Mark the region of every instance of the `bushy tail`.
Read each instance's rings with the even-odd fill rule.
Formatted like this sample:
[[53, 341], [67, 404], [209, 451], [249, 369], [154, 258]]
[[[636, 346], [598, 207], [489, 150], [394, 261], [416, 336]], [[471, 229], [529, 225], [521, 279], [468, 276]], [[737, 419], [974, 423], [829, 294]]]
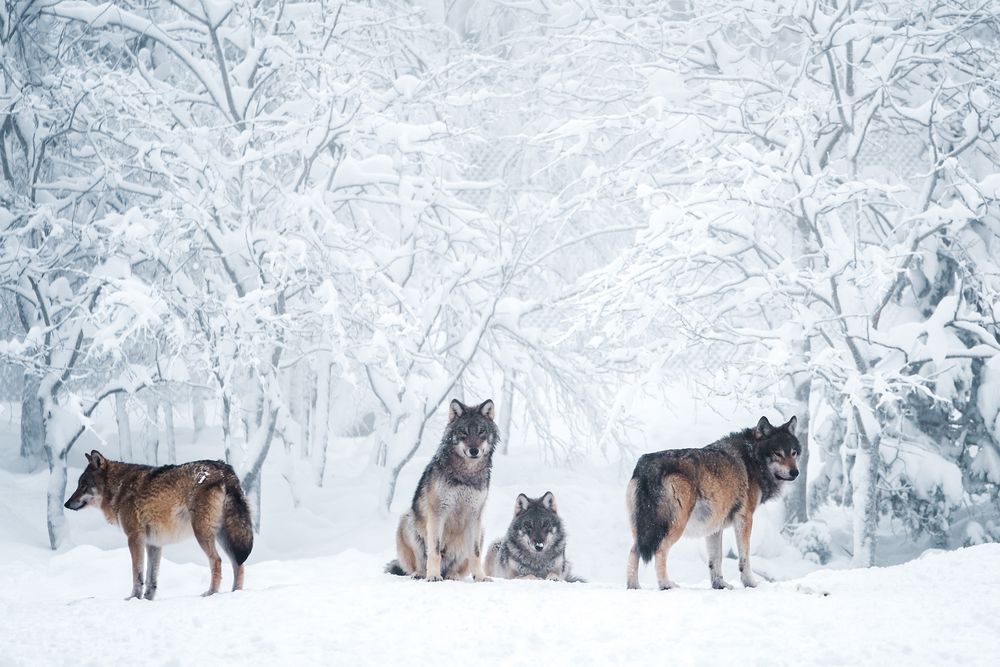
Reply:
[[671, 503], [663, 503], [665, 471], [660, 463], [644, 456], [640, 458], [633, 474], [635, 485], [634, 509], [632, 519], [634, 523], [639, 554], [644, 562], [650, 561], [668, 531], [671, 516], [665, 515], [664, 510], [670, 507]]
[[219, 534], [220, 541], [225, 550], [235, 562], [241, 565], [246, 561], [250, 554], [253, 546], [253, 528], [249, 506], [240, 484], [239, 480], [234, 471], [230, 468], [225, 475], [224, 480], [225, 495], [222, 524]]
[[587, 583], [587, 580], [583, 578], [570, 574], [565, 577], [565, 581], [569, 583]]
[[407, 572], [400, 565], [398, 560], [394, 559], [385, 566], [384, 573], [400, 576], [409, 576]]

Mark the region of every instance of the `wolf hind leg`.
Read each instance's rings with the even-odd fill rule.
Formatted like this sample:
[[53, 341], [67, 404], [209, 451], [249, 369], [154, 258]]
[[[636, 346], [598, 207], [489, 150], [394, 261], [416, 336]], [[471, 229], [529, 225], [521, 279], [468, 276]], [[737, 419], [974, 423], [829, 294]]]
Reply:
[[745, 510], [738, 514], [734, 521], [737, 540], [741, 581], [745, 587], [751, 588], [757, 586], [757, 581], [751, 569], [750, 560], [750, 540], [753, 516], [752, 511], [749, 512]]
[[655, 553], [655, 566], [658, 584], [660, 590], [667, 590], [678, 587], [676, 583], [669, 579], [667, 572], [667, 558], [670, 547], [676, 542], [680, 535], [672, 536], [672, 530], [663, 540]]
[[408, 513], [401, 517], [396, 533], [397, 558], [394, 562], [400, 572], [389, 571], [393, 573], [418, 577], [423, 576], [426, 566], [426, 559], [421, 557], [422, 553], [419, 543], [419, 538], [414, 540], [415, 535], [412, 529], [412, 515]]
[[627, 589], [635, 590], [640, 589], [638, 577], [639, 559], [638, 536], [635, 513], [635, 500], [636, 482], [633, 478], [628, 484], [626, 495], [626, 503], [628, 519], [633, 541], [628, 557], [627, 562], [626, 583]]
[[146, 557], [147, 563], [146, 567], [145, 590], [144, 598], [147, 600], [153, 600], [157, 589], [158, 572], [162, 554], [162, 547], [150, 545], [146, 544]]
[[666, 478], [665, 483], [669, 489], [670, 493], [664, 494], [667, 502], [676, 504], [676, 509], [672, 508], [672, 521], [668, 524], [667, 531], [660, 543], [655, 553], [655, 567], [660, 591], [678, 587], [676, 583], [669, 579], [667, 572], [667, 558], [669, 550], [682, 536], [686, 528], [696, 501], [696, 493], [692, 484], [688, 479], [680, 475], [671, 475]]
[[197, 501], [196, 509], [192, 517], [192, 527], [196, 540], [208, 558], [211, 572], [210, 588], [202, 596], [208, 596], [218, 592], [221, 581], [221, 558], [216, 547], [223, 518], [223, 508], [224, 492], [221, 486], [210, 490]]

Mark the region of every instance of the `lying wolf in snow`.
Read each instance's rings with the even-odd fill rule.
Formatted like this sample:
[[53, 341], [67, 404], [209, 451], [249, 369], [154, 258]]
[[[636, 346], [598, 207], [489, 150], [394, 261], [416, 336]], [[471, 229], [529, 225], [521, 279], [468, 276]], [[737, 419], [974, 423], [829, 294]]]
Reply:
[[566, 537], [553, 494], [547, 491], [541, 498], [532, 499], [522, 493], [516, 499], [513, 519], [505, 536], [493, 543], [486, 553], [485, 570], [487, 575], [501, 578], [544, 579], [573, 582], [585, 582], [571, 574], [570, 563], [565, 559]]

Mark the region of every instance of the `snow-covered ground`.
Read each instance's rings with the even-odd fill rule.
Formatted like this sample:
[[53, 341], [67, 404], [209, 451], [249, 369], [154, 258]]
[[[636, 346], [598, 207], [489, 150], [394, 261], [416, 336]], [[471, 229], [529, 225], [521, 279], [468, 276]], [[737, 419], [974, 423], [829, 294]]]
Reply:
[[714, 591], [702, 580], [670, 592], [624, 590], [620, 581], [571, 585], [548, 582], [426, 583], [380, 574], [381, 558], [351, 549], [334, 556], [253, 563], [247, 575], [247, 590], [201, 599], [207, 573], [204, 565], [164, 563], [158, 601], [122, 601], [127, 588], [127, 551], [80, 546], [52, 556], [39, 549], [4, 546], [0, 582], [0, 663], [5, 665], [220, 664], [261, 665], [451, 665], [712, 664], [791, 665], [995, 665], [1000, 648], [1000, 545], [985, 545], [954, 552], [933, 553], [905, 565], [868, 570], [818, 571], [802, 578], [748, 590]]
[[[867, 570], [846, 570], [847, 555], [838, 553], [826, 569], [805, 560], [780, 535], [781, 506], [772, 502], [758, 512], [753, 541], [754, 569], [775, 581], [753, 590], [714, 591], [709, 587], [702, 540], [683, 540], [671, 553], [671, 576], [684, 587], [670, 592], [654, 591], [652, 567], [642, 569], [643, 592], [623, 589], [628, 533], [624, 518], [623, 487], [630, 470], [611, 462], [592, 461], [569, 468], [544, 465], [528, 450], [497, 458], [485, 520], [488, 540], [499, 536], [509, 522], [516, 494], [554, 491], [569, 534], [568, 553], [575, 571], [591, 583], [513, 582], [430, 584], [382, 574], [383, 564], [393, 556], [393, 530], [429, 452], [405, 471], [391, 514], [376, 509], [380, 481], [364, 463], [363, 442], [337, 441], [325, 489], [300, 478], [294, 495], [281, 473], [298, 469], [277, 449], [264, 481], [262, 529], [249, 562], [244, 591], [201, 598], [210, 574], [194, 541], [165, 548], [157, 601], [123, 601], [130, 588], [129, 559], [122, 534], [93, 509], [69, 514], [68, 544], [56, 553], [47, 549], [44, 522], [45, 472], [27, 474], [19, 468], [10, 436], [0, 433], [0, 526], [0, 665], [223, 664], [299, 665], [474, 664], [483, 665], [658, 664], [862, 665], [995, 664], [1000, 648], [1000, 545], [986, 545], [953, 552], [931, 552], [903, 565]], [[71, 453], [71, 487], [76, 481], [88, 443]], [[204, 437], [201, 445], [181, 447], [181, 458], [210, 455]], [[726, 577], [739, 587], [735, 559], [724, 563]]]

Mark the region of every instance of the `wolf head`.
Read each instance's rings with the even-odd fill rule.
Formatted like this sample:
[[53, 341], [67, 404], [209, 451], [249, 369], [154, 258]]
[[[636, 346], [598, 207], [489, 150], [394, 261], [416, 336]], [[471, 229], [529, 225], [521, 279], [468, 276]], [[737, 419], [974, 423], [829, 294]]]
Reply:
[[519, 494], [516, 500], [513, 520], [509, 532], [509, 537], [516, 542], [526, 552], [541, 555], [560, 544], [563, 538], [561, 521], [558, 515], [554, 497], [551, 492], [547, 492], [541, 497], [533, 500], [524, 494]]
[[102, 505], [107, 474], [108, 460], [95, 449], [89, 454], [85, 454], [88, 461], [88, 465], [79, 478], [77, 489], [65, 503], [63, 507], [73, 510], [79, 510], [89, 505], [93, 505], [100, 508]]
[[442, 441], [451, 448], [454, 453], [468, 460], [487, 459], [491, 457], [499, 438], [499, 431], [494, 421], [495, 411], [493, 400], [488, 400], [477, 406], [467, 406], [454, 398], [449, 405], [449, 422]]
[[801, 446], [795, 435], [797, 419], [794, 415], [789, 421], [782, 425], [776, 427], [770, 424], [766, 417], [762, 417], [752, 432], [753, 442], [758, 458], [765, 463], [769, 472], [778, 481], [792, 481], [799, 475], [797, 461], [801, 451]]

